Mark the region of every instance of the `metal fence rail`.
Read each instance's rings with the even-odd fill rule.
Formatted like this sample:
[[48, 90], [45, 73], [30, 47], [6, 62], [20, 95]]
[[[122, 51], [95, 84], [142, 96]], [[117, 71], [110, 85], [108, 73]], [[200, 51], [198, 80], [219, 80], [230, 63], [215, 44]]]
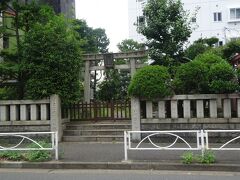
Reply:
[[[15, 133], [0, 133], [0, 151], [32, 151], [30, 150], [36, 151], [36, 150], [54, 151], [55, 153], [55, 160], [57, 160], [59, 159], [58, 148], [58, 132], [19, 132]], [[49, 138], [49, 142], [50, 146], [49, 147], [45, 147], [38, 141], [40, 136], [44, 136]], [[8, 138], [11, 142], [12, 140], [11, 144], [7, 143], [3, 141], [3, 138]], [[29, 146], [30, 144], [34, 145], [33, 147]]]
[[[174, 131], [124, 131], [124, 158], [127, 162], [128, 158], [128, 150], [137, 150], [141, 151], [146, 150], [183, 150], [196, 151], [198, 150], [202, 152], [203, 157], [205, 150], [240, 150], [240, 143], [236, 144], [232, 147], [229, 147], [230, 144], [232, 144], [238, 140], [240, 141], [240, 130], [184, 130], [180, 131]], [[217, 147], [210, 143], [211, 133], [226, 133], [231, 133], [227, 140], [224, 140], [224, 143], [219, 146], [219, 142]], [[162, 143], [161, 140], [165, 140], [165, 141], [169, 139], [170, 136], [173, 140]], [[153, 142], [156, 140], [160, 140], [159, 142]], [[217, 137], [220, 139], [221, 135]], [[136, 139], [137, 136], [139, 140]], [[179, 144], [181, 145], [179, 148]], [[238, 145], [238, 147], [234, 146]]]
[[[239, 140], [240, 140], [240, 130], [206, 130], [204, 131], [205, 141], [205, 149], [212, 150], [217, 150], [215, 151], [224, 150], [240, 150], [240, 146], [238, 147], [230, 147], [229, 145], [236, 145], [236, 141]], [[211, 133], [212, 135], [213, 133], [217, 133], [220, 134], [225, 133], [225, 134], [229, 133], [233, 134], [234, 132], [235, 136], [233, 137], [231, 137], [224, 141], [226, 142], [223, 143], [219, 145], [221, 146], [214, 147], [212, 146], [212, 142], [211, 144], [209, 138]], [[235, 141], [235, 144], [234, 143]]]

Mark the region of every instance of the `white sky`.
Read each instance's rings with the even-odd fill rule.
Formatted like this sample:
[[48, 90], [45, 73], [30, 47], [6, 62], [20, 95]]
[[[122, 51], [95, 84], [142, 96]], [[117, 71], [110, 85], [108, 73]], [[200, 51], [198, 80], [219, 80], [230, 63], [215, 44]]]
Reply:
[[109, 39], [110, 39], [110, 43], [109, 50], [113, 52], [117, 52], [118, 50], [116, 46], [116, 45], [124, 39], [128, 39], [128, 0], [75, 0], [76, 4], [76, 15], [77, 19], [85, 19], [87, 22], [88, 26], [95, 28], [104, 28]]

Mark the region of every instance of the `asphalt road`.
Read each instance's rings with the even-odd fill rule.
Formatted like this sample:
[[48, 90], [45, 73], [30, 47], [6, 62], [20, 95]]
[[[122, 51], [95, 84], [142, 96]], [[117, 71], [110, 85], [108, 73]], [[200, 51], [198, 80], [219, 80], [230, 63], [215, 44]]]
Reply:
[[212, 172], [184, 172], [162, 171], [131, 171], [123, 170], [125, 171], [102, 170], [28, 170], [0, 169], [0, 180], [227, 180], [240, 180], [240, 173], [236, 173]]

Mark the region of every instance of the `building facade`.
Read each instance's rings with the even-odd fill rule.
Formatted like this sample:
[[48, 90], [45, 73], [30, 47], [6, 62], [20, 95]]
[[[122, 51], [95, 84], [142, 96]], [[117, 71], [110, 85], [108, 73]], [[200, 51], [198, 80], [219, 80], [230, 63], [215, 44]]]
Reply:
[[64, 14], [66, 16], [64, 17], [71, 18], [75, 18], [75, 0], [39, 0], [41, 1], [48, 4], [49, 6], [53, 7], [54, 11], [59, 14], [60, 13]]
[[[75, 18], [75, 0], [36, 0], [36, 2], [41, 3], [47, 4], [52, 7], [57, 14], [63, 14], [68, 18]], [[8, 27], [11, 27], [13, 23], [12, 22], [13, 20], [8, 17], [11, 16], [15, 16], [15, 12], [8, 8], [5, 11], [1, 12], [2, 16], [0, 18], [0, 23]], [[0, 50], [2, 49], [14, 47], [16, 46], [16, 41], [15, 37], [4, 37], [3, 35], [3, 38], [0, 38]], [[19, 3], [29, 3], [34, 0], [19, 0]], [[8, 34], [12, 34], [16, 33], [12, 30], [9, 30]], [[22, 31], [19, 32], [23, 33]]]
[[[183, 4], [184, 9], [189, 13], [189, 17], [192, 22], [193, 33], [189, 39], [189, 44], [196, 40], [200, 38], [206, 38], [215, 37], [219, 38], [219, 45], [222, 45], [231, 40], [235, 39], [240, 38], [240, 0], [181, 0]], [[144, 7], [148, 0], [129, 0], [129, 37], [137, 41], [144, 41], [144, 37], [137, 33], [137, 25], [144, 21], [142, 11]]]

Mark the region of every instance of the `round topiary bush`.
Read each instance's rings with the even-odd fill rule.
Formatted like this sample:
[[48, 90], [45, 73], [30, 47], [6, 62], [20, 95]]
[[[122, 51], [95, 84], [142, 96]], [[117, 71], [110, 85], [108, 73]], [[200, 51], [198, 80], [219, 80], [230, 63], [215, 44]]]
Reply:
[[170, 86], [171, 80], [171, 78], [167, 68], [162, 66], [147, 66], [137, 71], [130, 83], [128, 90], [129, 95], [137, 97], [141, 97], [149, 99], [160, 98], [166, 97], [167, 96], [172, 95], [172, 90]]
[[210, 80], [209, 87], [212, 93], [232, 93], [239, 89], [239, 86], [237, 80], [237, 72], [232, 68], [230, 64], [226, 63], [218, 63], [220, 64], [216, 64], [211, 67], [209, 73], [209, 82]]
[[199, 61], [191, 61], [191, 62], [184, 64], [178, 67], [176, 74], [174, 78], [173, 83], [174, 89], [176, 94], [187, 94], [202, 93], [206, 93], [208, 90], [208, 67], [203, 63]]
[[202, 54], [201, 54], [197, 56], [194, 60], [195, 61], [199, 61], [207, 65], [209, 69], [212, 65], [216, 64], [221, 63], [226, 63], [227, 61], [219, 56], [215, 54], [212, 52], [207, 52]]

